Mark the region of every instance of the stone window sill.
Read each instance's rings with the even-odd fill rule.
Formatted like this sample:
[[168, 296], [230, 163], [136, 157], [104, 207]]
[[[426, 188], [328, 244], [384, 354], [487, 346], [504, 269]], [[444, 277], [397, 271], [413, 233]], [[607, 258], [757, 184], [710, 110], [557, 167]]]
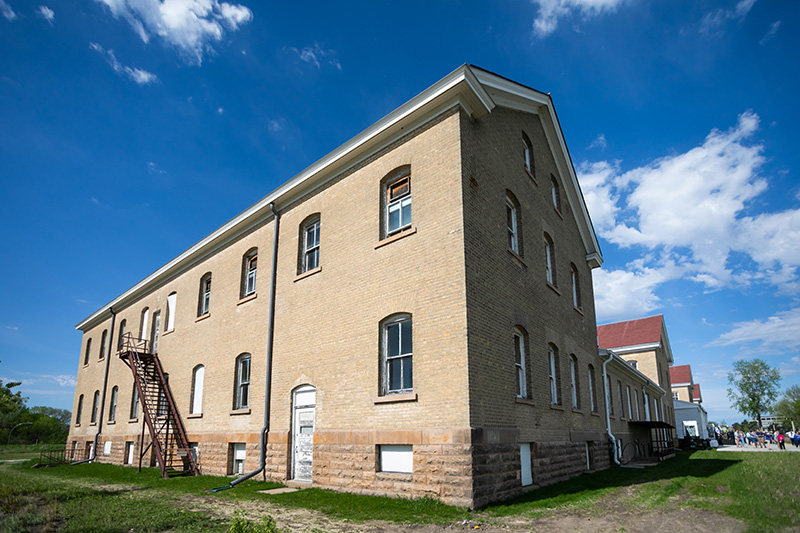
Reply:
[[296, 282], [311, 276], [320, 272], [321, 272], [321, 266], [319, 266], [315, 268], [302, 273], [297, 275], [294, 279], [293, 281]]
[[405, 402], [416, 402], [418, 399], [417, 393], [407, 393], [405, 394], [390, 394], [385, 396], [381, 396], [374, 399], [374, 404], [394, 403]]
[[162, 336], [165, 336], [174, 333], [174, 328], [163, 332]]
[[573, 306], [573, 309], [577, 312], [582, 316], [585, 316], [583, 310], [581, 305], [581, 307], [577, 307]]
[[565, 410], [564, 406], [556, 404], [551, 404], [553, 403], [549, 404], [550, 409], [554, 410], [563, 411]]
[[198, 419], [203, 417], [203, 414], [201, 413], [195, 413], [191, 414], [188, 414], [186, 418], [189, 419]]
[[197, 322], [210, 318], [210, 312], [199, 316], [196, 318], [195, 322]]
[[250, 294], [246, 296], [245, 296], [238, 300], [237, 305], [238, 306], [255, 299], [257, 297], [257, 293], [254, 292]]
[[522, 266], [526, 268], [528, 267], [528, 266], [525, 260], [516, 252], [510, 248], [507, 248], [508, 253]]
[[515, 403], [520, 404], [535, 406], [535, 402], [532, 399], [517, 397], [515, 399]]
[[580, 409], [574, 408], [573, 407], [572, 412], [576, 414], [580, 414], [583, 415], [584, 413], [584, 411]]
[[230, 411], [229, 413], [231, 416], [244, 415], [248, 415], [252, 412], [250, 408], [244, 408], [242, 409], [235, 409]]
[[599, 417], [601, 413], [594, 411], [590, 413], [592, 414], [590, 415], [594, 416]]
[[534, 184], [538, 186], [538, 182], [535, 177], [533, 173], [526, 167], [524, 167], [526, 173], [531, 180], [532, 180]]
[[116, 420], [109, 420], [108, 422], [107, 420], [107, 425], [112, 425], [116, 424]]
[[97, 422], [92, 422], [88, 425], [93, 426], [97, 426]]
[[547, 286], [552, 290], [558, 295], [561, 296], [561, 292], [551, 283], [550, 282], [546, 282]]
[[415, 234], [417, 230], [416, 227], [413, 226], [394, 234], [383, 239], [374, 245], [374, 250], [384, 246], [409, 236]]
[[564, 217], [561, 212], [558, 208], [554, 206], [553, 208], [557, 215], [558, 215], [563, 221]]
[[128, 423], [138, 423], [138, 418], [132, 418], [128, 420]]
[[402, 482], [409, 482], [413, 481], [413, 473], [389, 472], [378, 471], [375, 476], [376, 480], [382, 480]]

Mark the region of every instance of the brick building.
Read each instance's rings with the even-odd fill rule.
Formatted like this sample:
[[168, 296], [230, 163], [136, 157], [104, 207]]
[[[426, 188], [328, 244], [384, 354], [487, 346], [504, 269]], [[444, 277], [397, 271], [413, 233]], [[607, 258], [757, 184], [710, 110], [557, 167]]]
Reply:
[[[474, 507], [610, 464], [608, 432], [605, 425], [602, 362], [597, 350], [591, 270], [603, 261], [550, 96], [476, 67], [464, 65], [317, 162], [77, 325], [83, 335], [69, 445], [74, 455], [96, 452], [96, 461], [135, 464], [148, 439], [131, 371], [116, 354], [124, 338], [145, 339], [168, 375], [169, 390], [203, 474], [239, 474], [259, 467], [262, 438], [265, 434], [265, 474], [270, 478], [359, 493], [436, 497], [447, 503]], [[646, 378], [632, 368], [624, 379], [641, 384]]]

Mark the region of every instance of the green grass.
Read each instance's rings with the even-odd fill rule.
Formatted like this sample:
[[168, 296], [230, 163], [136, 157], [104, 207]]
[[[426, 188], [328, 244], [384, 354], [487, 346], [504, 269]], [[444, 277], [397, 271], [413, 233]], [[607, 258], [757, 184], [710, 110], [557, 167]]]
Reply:
[[64, 444], [39, 444], [17, 445], [13, 444], [11, 445], [0, 445], [0, 461], [7, 460], [30, 459], [39, 458], [41, 452], [50, 451], [55, 451], [64, 450]]

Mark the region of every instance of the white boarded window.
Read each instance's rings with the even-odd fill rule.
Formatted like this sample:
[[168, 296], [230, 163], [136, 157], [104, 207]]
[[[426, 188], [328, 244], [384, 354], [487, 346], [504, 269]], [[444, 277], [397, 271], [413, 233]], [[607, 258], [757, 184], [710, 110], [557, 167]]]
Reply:
[[521, 482], [522, 486], [532, 485], [533, 481], [530, 448], [530, 443], [520, 443]]
[[133, 464], [134, 456], [134, 441], [127, 441], [125, 444], [125, 449], [124, 464]]
[[191, 410], [191, 414], [198, 414], [202, 413], [203, 386], [204, 380], [204, 365], [199, 365], [194, 369], [193, 376], [192, 395]]
[[173, 292], [167, 296], [167, 318], [166, 331], [172, 331], [175, 326], [175, 314], [177, 297], [177, 293]]
[[108, 440], [104, 442], [103, 454], [106, 455], [110, 455], [112, 442]]
[[144, 308], [141, 314], [140, 332], [139, 337], [141, 339], [147, 339], [148, 328], [149, 318], [149, 308]]
[[380, 463], [380, 470], [384, 472], [413, 473], [413, 456], [412, 445], [379, 445]]

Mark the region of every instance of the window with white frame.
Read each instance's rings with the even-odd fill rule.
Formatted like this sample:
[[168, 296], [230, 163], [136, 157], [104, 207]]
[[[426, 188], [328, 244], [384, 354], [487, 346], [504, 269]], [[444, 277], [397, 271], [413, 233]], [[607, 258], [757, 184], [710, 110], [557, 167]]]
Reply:
[[250, 380], [251, 358], [250, 354], [245, 353], [237, 357], [236, 362], [234, 409], [245, 409], [249, 407], [249, 390]]
[[631, 421], [633, 418], [632, 406], [631, 395], [631, 389], [629, 385], [626, 385], [627, 398], [628, 404], [628, 417]]
[[524, 333], [521, 328], [516, 327], [513, 335], [515, 355], [515, 363], [517, 391], [517, 397], [522, 398], [527, 398], [527, 392], [526, 365], [525, 344]]
[[302, 242], [300, 273], [311, 271], [319, 267], [320, 255], [320, 239], [321, 219], [319, 215], [314, 215], [301, 226], [301, 244]]
[[548, 362], [549, 374], [550, 396], [550, 403], [556, 405], [560, 405], [560, 396], [559, 392], [560, 386], [558, 356], [557, 348], [552, 343], [548, 347]]
[[118, 386], [115, 385], [112, 389], [110, 398], [108, 419], [110, 423], [111, 422], [115, 421], [116, 415], [116, 411], [118, 400]]
[[97, 418], [99, 409], [99, 401], [100, 395], [99, 390], [96, 390], [94, 394], [92, 408], [91, 417], [90, 422], [93, 424], [97, 422]]
[[591, 412], [598, 412], [597, 408], [597, 404], [595, 374], [595, 370], [591, 363], [588, 367], [588, 383], [590, 402]]
[[507, 229], [508, 239], [507, 245], [509, 249], [515, 253], [521, 255], [519, 224], [519, 213], [518, 204], [513, 195], [507, 191], [506, 200]]
[[212, 274], [209, 272], [202, 277], [200, 281], [198, 309], [198, 317], [208, 314], [210, 311], [210, 302], [211, 290]]
[[573, 264], [571, 264], [571, 271], [572, 293], [572, 300], [573, 306], [577, 309], [581, 309], [582, 305], [581, 303], [580, 286], [580, 282], [579, 273], [576, 266]]
[[257, 248], [253, 248], [246, 253], [243, 257], [242, 270], [242, 285], [240, 297], [245, 297], [255, 293], [256, 289], [257, 266], [258, 252]]
[[576, 409], [580, 408], [579, 380], [577, 366], [577, 360], [576, 355], [572, 354], [569, 361], [570, 365], [570, 377], [571, 395], [572, 407]]
[[139, 338], [147, 340], [149, 321], [149, 308], [145, 307], [141, 313], [140, 325]]
[[161, 311], [160, 310], [153, 313], [152, 327], [150, 339], [151, 339], [151, 350], [153, 353], [157, 353], [159, 337]]
[[124, 338], [126, 331], [127, 326], [127, 322], [124, 318], [120, 324], [119, 335], [117, 345], [117, 351], [121, 351], [123, 348]]
[[549, 235], [545, 233], [544, 236], [545, 260], [546, 272], [546, 278], [547, 282], [556, 287], [556, 273], [555, 268], [554, 247], [553, 242]]
[[204, 381], [204, 365], [197, 365], [193, 371], [191, 406], [191, 414], [201, 414], [202, 412], [203, 389]]
[[84, 365], [88, 365], [89, 364], [91, 348], [92, 340], [90, 337], [86, 342], [85, 352], [84, 359]]
[[614, 415], [613, 393], [611, 385], [611, 380], [609, 375], [606, 375], [606, 380], [605, 385], [606, 393], [607, 407], [609, 415]]
[[138, 390], [135, 384], [134, 384], [132, 389], [130, 409], [130, 414], [129, 418], [133, 420], [138, 418], [139, 400], [139, 395]]
[[174, 330], [175, 326], [175, 318], [177, 298], [177, 292], [171, 292], [167, 297], [167, 316], [166, 331], [170, 331]]
[[413, 473], [413, 449], [412, 445], [379, 445], [379, 469], [383, 472], [408, 473]]
[[638, 389], [634, 389], [634, 398], [636, 410], [635, 412], [636, 414], [636, 420], [640, 420], [641, 418], [640, 409], [639, 396]]
[[522, 136], [523, 138], [523, 158], [525, 169], [529, 172], [531, 176], [535, 175], [534, 159], [533, 148], [531, 143], [527, 135], [523, 132]]
[[625, 413], [625, 409], [623, 393], [623, 389], [621, 381], [618, 380], [617, 385], [618, 383], [618, 394], [620, 405], [620, 417], [624, 417]]
[[398, 232], [411, 226], [412, 206], [411, 183], [411, 176], [407, 169], [402, 171], [396, 176], [385, 182], [384, 189], [384, 198], [385, 216], [384, 215], [385, 238]]
[[521, 478], [521, 482], [522, 486], [527, 486], [533, 484], [533, 474], [531, 456], [530, 443], [520, 443], [520, 456]]
[[629, 366], [630, 366], [634, 369], [638, 369], [638, 362], [634, 360], [632, 360], [627, 362]]
[[561, 212], [560, 193], [559, 186], [557, 181], [555, 177], [551, 175], [551, 198], [553, 206], [557, 211]]
[[675, 400], [679, 400], [679, 392], [675, 391], [673, 391], [672, 394], [673, 399]]
[[385, 319], [381, 324], [382, 350], [382, 380], [383, 394], [410, 392], [413, 388], [413, 364], [412, 319], [410, 314], [398, 314]]
[[105, 357], [107, 345], [108, 330], [103, 330], [101, 337], [101, 342], [99, 355], [99, 359], [103, 359]]

